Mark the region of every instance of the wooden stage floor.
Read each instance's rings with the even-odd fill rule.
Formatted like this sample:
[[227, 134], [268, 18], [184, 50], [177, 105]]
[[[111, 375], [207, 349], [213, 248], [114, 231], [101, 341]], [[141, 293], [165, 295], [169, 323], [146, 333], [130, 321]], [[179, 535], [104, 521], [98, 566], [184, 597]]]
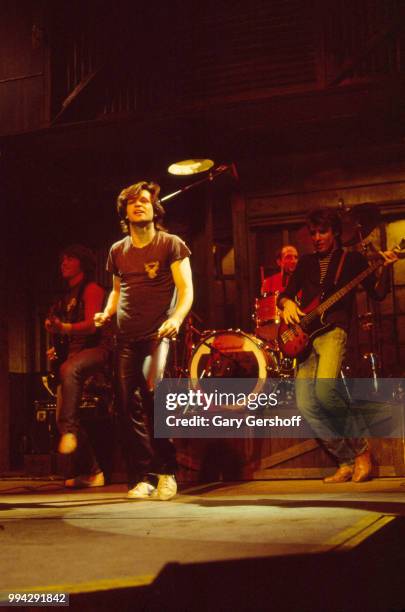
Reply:
[[175, 499], [169, 502], [127, 500], [125, 485], [112, 485], [101, 488], [75, 491], [65, 490], [59, 480], [29, 480], [7, 478], [0, 481], [0, 593], [21, 592], [63, 591], [70, 593], [72, 609], [113, 609], [117, 600], [122, 609], [134, 609], [136, 601], [142, 609], [206, 609], [212, 605], [217, 609], [360, 610], [405, 610], [405, 531], [405, 479], [378, 479], [360, 484], [325, 485], [320, 481], [253, 481], [238, 483], [217, 483], [183, 488]]

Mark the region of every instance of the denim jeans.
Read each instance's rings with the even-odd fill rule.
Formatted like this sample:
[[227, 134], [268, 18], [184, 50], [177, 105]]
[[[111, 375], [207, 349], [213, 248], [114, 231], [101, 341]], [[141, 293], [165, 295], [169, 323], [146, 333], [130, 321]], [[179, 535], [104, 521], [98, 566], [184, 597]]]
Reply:
[[109, 355], [108, 350], [99, 347], [85, 349], [69, 354], [65, 362], [61, 365], [59, 373], [60, 379], [57, 402], [57, 418], [58, 428], [61, 434], [72, 433], [78, 437], [78, 448], [73, 459], [76, 465], [87, 465], [85, 472], [92, 474], [101, 471], [84, 428], [80, 424], [79, 408], [85, 381], [91, 375], [102, 370], [107, 363]]
[[121, 438], [130, 487], [143, 479], [150, 473], [165, 474], [173, 474], [177, 467], [174, 444], [171, 440], [162, 438], [154, 439], [153, 433], [154, 417], [154, 388], [161, 381], [163, 377], [169, 350], [169, 339], [162, 340], [136, 341], [131, 342], [120, 340], [118, 344], [118, 363], [117, 367], [118, 405]]
[[321, 443], [335, 458], [340, 465], [353, 464], [355, 457], [365, 451], [368, 447], [367, 442], [363, 437], [359, 437], [359, 431], [363, 435], [367, 428], [362, 422], [361, 415], [354, 413], [350, 405], [349, 398], [340, 383], [340, 373], [346, 350], [347, 332], [337, 327], [314, 339], [311, 351], [307, 359], [299, 365], [296, 381], [296, 392], [297, 406]]

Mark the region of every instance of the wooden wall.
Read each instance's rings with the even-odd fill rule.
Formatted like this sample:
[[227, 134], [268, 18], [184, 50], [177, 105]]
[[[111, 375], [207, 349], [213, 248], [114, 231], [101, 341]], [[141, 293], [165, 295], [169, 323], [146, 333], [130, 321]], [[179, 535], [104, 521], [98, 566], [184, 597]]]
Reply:
[[0, 98], [1, 102], [0, 123], [0, 134], [7, 134], [36, 129], [48, 124], [50, 119], [49, 96], [49, 40], [47, 36], [44, 12], [44, 2], [36, 0], [26, 0], [23, 4], [7, 0], [2, 0], [1, 5], [0, 36], [0, 49], [1, 53], [0, 68]]

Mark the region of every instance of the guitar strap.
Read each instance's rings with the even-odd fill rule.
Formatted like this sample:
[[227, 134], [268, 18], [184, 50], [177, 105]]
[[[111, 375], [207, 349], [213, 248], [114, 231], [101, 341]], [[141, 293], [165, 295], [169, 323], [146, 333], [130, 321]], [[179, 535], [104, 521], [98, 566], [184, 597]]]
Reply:
[[347, 251], [343, 251], [337, 269], [334, 281], [334, 286], [336, 286], [341, 274], [343, 266], [347, 253]]

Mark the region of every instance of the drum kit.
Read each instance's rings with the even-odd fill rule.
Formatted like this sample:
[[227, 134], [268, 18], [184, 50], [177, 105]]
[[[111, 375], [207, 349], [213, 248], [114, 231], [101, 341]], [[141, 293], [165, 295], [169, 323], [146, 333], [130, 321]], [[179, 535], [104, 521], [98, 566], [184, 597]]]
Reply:
[[254, 333], [246, 332], [240, 329], [212, 330], [199, 331], [193, 324], [193, 312], [186, 323], [185, 350], [186, 359], [182, 367], [175, 367], [172, 371], [177, 377], [189, 377], [193, 384], [204, 379], [217, 378], [253, 379], [249, 391], [253, 393], [259, 393], [268, 379], [274, 379], [277, 386], [286, 380], [293, 380], [295, 375], [295, 361], [284, 357], [278, 347], [277, 334], [280, 321], [280, 314], [276, 304], [277, 295], [268, 293], [256, 299], [252, 317], [255, 325]]

